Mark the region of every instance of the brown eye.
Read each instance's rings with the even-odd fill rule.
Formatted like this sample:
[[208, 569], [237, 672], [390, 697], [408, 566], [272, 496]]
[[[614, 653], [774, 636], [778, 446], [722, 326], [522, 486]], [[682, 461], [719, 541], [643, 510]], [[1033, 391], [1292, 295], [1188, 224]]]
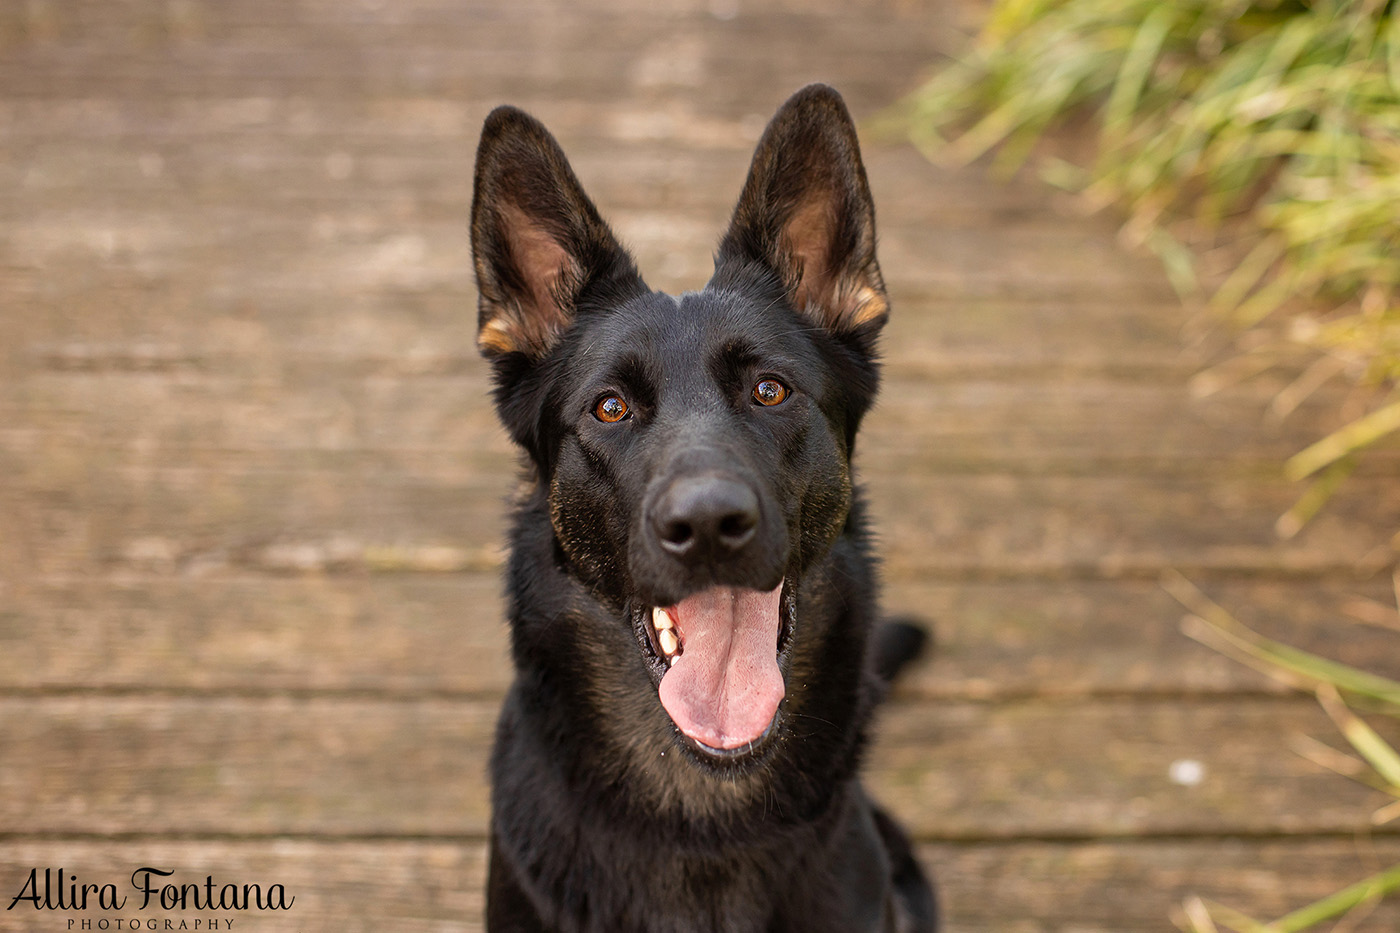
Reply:
[[780, 404], [787, 398], [789, 391], [786, 386], [774, 379], [765, 379], [758, 382], [753, 389], [753, 397], [756, 402], [765, 406], [772, 406]]
[[629, 412], [629, 408], [626, 402], [618, 396], [607, 396], [598, 402], [594, 410], [595, 417], [599, 420], [606, 423], [615, 423], [625, 418]]

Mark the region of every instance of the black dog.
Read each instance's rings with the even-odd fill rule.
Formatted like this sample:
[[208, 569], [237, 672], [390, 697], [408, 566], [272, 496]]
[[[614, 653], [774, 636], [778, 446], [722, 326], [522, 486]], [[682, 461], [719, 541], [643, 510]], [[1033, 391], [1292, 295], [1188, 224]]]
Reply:
[[651, 291], [583, 191], [555, 140], [536, 119], [506, 106], [487, 117], [478, 153], [471, 224], [480, 300], [478, 345], [493, 364], [499, 416], [528, 457], [530, 476], [514, 518], [507, 586], [517, 677], [502, 710], [492, 762], [493, 810], [487, 917], [490, 931], [731, 931], [735, 933], [921, 933], [935, 929], [935, 900], [903, 834], [863, 793], [856, 775], [868, 721], [890, 675], [919, 648], [918, 630], [876, 626], [872, 562], [850, 464], [856, 431], [876, 392], [875, 341], [889, 311], [875, 252], [873, 207], [853, 125], [838, 93], [814, 84], [791, 97], [766, 128], [706, 289], [677, 298]]

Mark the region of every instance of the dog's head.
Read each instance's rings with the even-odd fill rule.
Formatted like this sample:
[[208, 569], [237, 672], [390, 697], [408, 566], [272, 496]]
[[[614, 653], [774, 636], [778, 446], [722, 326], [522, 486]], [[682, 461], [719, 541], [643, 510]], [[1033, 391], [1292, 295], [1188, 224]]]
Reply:
[[715, 274], [703, 291], [673, 297], [650, 290], [576, 179], [557, 143], [539, 122], [516, 108], [500, 107], [487, 118], [478, 152], [471, 226], [479, 295], [479, 347], [494, 365], [497, 407], [508, 431], [530, 457], [547, 499], [553, 533], [568, 570], [631, 626], [638, 651], [673, 722], [706, 755], [740, 754], [761, 743], [784, 695], [784, 654], [800, 634], [799, 591], [847, 526], [853, 498], [850, 461], [856, 430], [876, 391], [874, 343], [889, 311], [876, 258], [873, 209], [854, 128], [839, 94], [814, 84], [786, 101], [762, 135], [731, 222], [717, 250]]

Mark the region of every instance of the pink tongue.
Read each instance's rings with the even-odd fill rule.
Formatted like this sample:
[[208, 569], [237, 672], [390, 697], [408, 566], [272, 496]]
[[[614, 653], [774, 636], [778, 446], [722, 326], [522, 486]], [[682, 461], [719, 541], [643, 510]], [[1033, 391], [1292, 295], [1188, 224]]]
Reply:
[[758, 739], [768, 727], [786, 690], [776, 661], [781, 585], [769, 592], [716, 587], [695, 594], [668, 609], [675, 620], [683, 643], [683, 653], [663, 677], [659, 689], [660, 701], [676, 725], [690, 737], [712, 748], [729, 749], [741, 747]]

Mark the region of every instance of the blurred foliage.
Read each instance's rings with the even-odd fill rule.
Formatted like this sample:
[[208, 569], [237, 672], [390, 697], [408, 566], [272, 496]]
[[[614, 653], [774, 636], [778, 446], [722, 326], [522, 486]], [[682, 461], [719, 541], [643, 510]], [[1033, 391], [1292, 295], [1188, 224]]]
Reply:
[[[1294, 688], [1314, 692], [1324, 710], [1353, 749], [1351, 754], [1302, 736], [1295, 744], [1296, 751], [1319, 765], [1372, 787], [1393, 799], [1370, 815], [1375, 827], [1400, 819], [1400, 753], [1351, 707], [1363, 708], [1370, 714], [1400, 719], [1400, 682], [1332, 661], [1266, 638], [1249, 629], [1178, 574], [1169, 574], [1162, 583], [1191, 613], [1183, 623], [1186, 634]], [[1193, 898], [1185, 904], [1177, 924], [1190, 933], [1216, 933], [1222, 927], [1242, 933], [1301, 933], [1329, 920], [1337, 920], [1334, 932], [1361, 920], [1382, 898], [1400, 891], [1400, 863], [1318, 901], [1266, 924], [1230, 907]], [[1368, 621], [1394, 629], [1400, 636], [1400, 610], [1374, 603], [1365, 614]], [[1395, 574], [1397, 603], [1400, 607], [1400, 573]]]
[[[1285, 415], [1324, 384], [1341, 377], [1371, 392], [1367, 405], [1344, 427], [1300, 452], [1287, 463], [1288, 475], [1314, 483], [1279, 524], [1280, 535], [1295, 535], [1350, 473], [1360, 452], [1400, 432], [1400, 15], [1394, 0], [993, 0], [987, 23], [971, 49], [886, 114], [885, 125], [905, 133], [934, 161], [964, 163], [987, 156], [1000, 168], [1014, 170], [1033, 153], [1045, 178], [1126, 213], [1126, 239], [1158, 252], [1175, 287], [1253, 335], [1242, 356], [1197, 380], [1205, 392], [1245, 375], [1289, 364], [1299, 375], [1275, 400], [1274, 412]], [[1244, 626], [1177, 575], [1165, 585], [1189, 608], [1188, 634], [1297, 688], [1311, 690], [1352, 748], [1348, 753], [1309, 738], [1298, 752], [1394, 798], [1371, 817], [1375, 826], [1400, 818], [1400, 754], [1362, 716], [1400, 717], [1400, 683], [1268, 640]], [[1334, 930], [1352, 928], [1381, 898], [1400, 891], [1400, 864], [1267, 924], [1224, 906], [1193, 899], [1184, 905], [1177, 924], [1192, 933], [1305, 931], [1335, 920]], [[1388, 623], [1400, 631], [1400, 612], [1382, 606]]]
[[[1040, 169], [1051, 182], [1083, 192], [1096, 206], [1114, 205], [1127, 213], [1126, 237], [1158, 252], [1179, 292], [1202, 296], [1210, 307], [1241, 327], [1258, 325], [1287, 305], [1294, 312], [1271, 340], [1255, 340], [1243, 370], [1303, 362], [1302, 373], [1274, 408], [1284, 414], [1327, 381], [1341, 376], [1373, 391], [1369, 413], [1295, 457], [1287, 467], [1293, 478], [1317, 477], [1315, 485], [1280, 523], [1280, 534], [1295, 534], [1338, 484], [1356, 453], [1400, 429], [1400, 24], [1395, 0], [1174, 0], [995, 0], [985, 28], [965, 57], [945, 68], [888, 114], [934, 161], [970, 161], [988, 154], [1004, 169], [1020, 165], [1049, 128], [1093, 129], [1059, 135], [1059, 144], [1092, 141], [1091, 152], [1066, 159], [1041, 154]], [[1219, 385], [1219, 374], [1207, 374], [1198, 387]]]

